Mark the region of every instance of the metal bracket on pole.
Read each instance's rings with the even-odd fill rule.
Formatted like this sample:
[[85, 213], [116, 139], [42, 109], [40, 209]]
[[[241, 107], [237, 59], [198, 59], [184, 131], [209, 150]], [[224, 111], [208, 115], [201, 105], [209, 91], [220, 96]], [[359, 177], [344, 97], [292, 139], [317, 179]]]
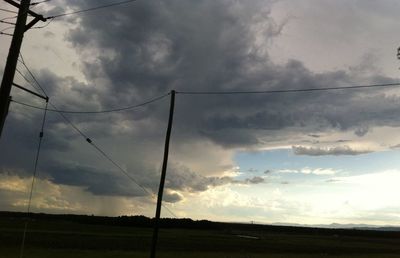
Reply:
[[31, 28], [39, 21], [41, 20], [37, 17], [36, 16], [33, 20], [28, 23], [25, 27], [25, 32]]

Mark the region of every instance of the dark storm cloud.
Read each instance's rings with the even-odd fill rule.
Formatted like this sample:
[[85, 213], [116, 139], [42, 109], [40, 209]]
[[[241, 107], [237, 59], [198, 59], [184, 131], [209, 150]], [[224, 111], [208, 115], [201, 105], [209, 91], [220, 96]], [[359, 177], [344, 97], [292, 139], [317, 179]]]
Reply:
[[[45, 173], [41, 176], [47, 178], [54, 183], [58, 184], [83, 187], [87, 191], [95, 195], [116, 196], [146, 196], [150, 192], [156, 193], [158, 189], [159, 175], [150, 171], [127, 171], [135, 181], [133, 181], [118, 171], [100, 169], [96, 167], [83, 166], [65, 163], [61, 163], [56, 166], [52, 165], [44, 169]], [[165, 185], [166, 191], [166, 196], [169, 202], [176, 202], [182, 199], [182, 196], [174, 191], [181, 191], [198, 192], [207, 190], [209, 188], [229, 184], [256, 184], [263, 183], [264, 179], [257, 176], [241, 180], [237, 180], [231, 177], [206, 177], [192, 171], [185, 166], [171, 164], [167, 176]], [[148, 189], [146, 193], [141, 187]], [[137, 183], [136, 182], [140, 182], [140, 187]]]
[[106, 171], [96, 168], [77, 165], [69, 165], [64, 163], [57, 166], [52, 166], [47, 169], [49, 178], [53, 183], [74, 186], [79, 186], [84, 187], [84, 189], [96, 195], [119, 196], [144, 196], [148, 194], [140, 187], [123, 175], [119, 175], [115, 172]]
[[336, 156], [341, 155], [357, 155], [369, 153], [372, 151], [366, 150], [357, 150], [353, 149], [348, 146], [340, 146], [328, 148], [309, 147], [301, 146], [292, 146], [293, 153], [297, 155], [308, 155], [313, 156], [332, 155]]
[[[278, 25], [271, 19], [267, 2], [256, 1], [246, 5], [236, 1], [143, 1], [139, 1], [131, 5], [110, 10], [108, 15], [110, 22], [105, 23], [95, 15], [80, 16], [82, 26], [69, 30], [68, 39], [84, 55], [92, 55], [96, 61], [84, 63], [85, 73], [91, 81], [102, 77], [111, 82], [107, 89], [111, 94], [99, 98], [100, 102], [106, 105], [134, 101], [166, 92], [171, 89], [182, 90], [266, 90], [296, 88], [319, 88], [350, 84], [354, 83], [353, 76], [343, 71], [315, 74], [304, 67], [301, 62], [293, 60], [284, 65], [274, 65], [264, 50], [266, 45], [258, 44], [256, 38], [261, 36], [265, 42], [279, 36], [282, 26]], [[355, 91], [338, 91], [327, 93], [260, 95], [254, 96], [188, 96], [178, 95], [177, 113], [180, 119], [175, 126], [177, 134], [181, 133], [190, 138], [205, 137], [227, 148], [260, 144], [259, 137], [267, 131], [299, 127], [317, 131], [333, 128], [339, 130], [353, 130], [360, 136], [366, 133], [365, 126], [386, 124], [398, 126], [397, 113], [399, 109], [398, 98], [385, 96], [377, 91], [370, 91], [369, 96]], [[365, 81], [380, 81], [391, 82], [389, 78], [374, 76]], [[79, 8], [82, 3], [74, 2]], [[90, 6], [90, 1], [83, 4]], [[374, 109], [374, 113], [366, 112]]]
[[[299, 61], [293, 60], [281, 65], [272, 63], [266, 51], [269, 42], [279, 35], [283, 25], [275, 23], [270, 16], [270, 5], [263, 1], [153, 1], [137, 1], [132, 4], [105, 9], [96, 14], [71, 16], [64, 20], [66, 27], [71, 28], [65, 37], [76, 49], [82, 58], [81, 65], [87, 84], [72, 77], [60, 77], [47, 70], [37, 71], [37, 77], [46, 88], [53, 101], [60, 109], [77, 110], [97, 110], [136, 104], [174, 89], [182, 91], [219, 91], [276, 90], [331, 87], [341, 85], [356, 84], [354, 74], [342, 71], [330, 72], [316, 74], [308, 69]], [[398, 97], [385, 95], [381, 90], [354, 91], [220, 96], [197, 96], [177, 95], [175, 118], [173, 130], [173, 145], [189, 144], [195, 141], [209, 140], [226, 148], [253, 147], [263, 143], [259, 139], [271, 132], [314, 132], [309, 137], [315, 137], [326, 130], [350, 130], [361, 136], [368, 132], [363, 129], [378, 125], [399, 126], [400, 101]], [[157, 163], [159, 159], [154, 148], [144, 148], [143, 144], [161, 145], [165, 134], [165, 124], [168, 112], [168, 99], [162, 102], [144, 107], [137, 111], [105, 116], [68, 116], [80, 129], [95, 139], [103, 140], [103, 147], [109, 152], [113, 151], [118, 159], [126, 161], [129, 172], [143, 185], [154, 192], [157, 190], [159, 175], [145, 158]], [[97, 195], [142, 196], [142, 192], [125, 179], [114, 175], [106, 169], [94, 169], [101, 157], [95, 156], [85, 141], [56, 114], [51, 114], [48, 121], [41, 164], [58, 164], [43, 167], [45, 174], [57, 184], [80, 186]], [[17, 119], [17, 114], [11, 114], [6, 137], [2, 137], [2, 142], [9, 150], [1, 149], [1, 165], [30, 171], [37, 139], [37, 130], [25, 130], [38, 125], [40, 118], [39, 112], [29, 119]], [[230, 177], [205, 176], [199, 171], [192, 171], [189, 164], [169, 166], [166, 188], [172, 192], [167, 197], [171, 202], [180, 200], [180, 196], [172, 191], [202, 192], [211, 187], [235, 183], [263, 183], [263, 178], [254, 177], [240, 182]], [[298, 146], [293, 148], [296, 154], [311, 155], [353, 155], [359, 153], [349, 148], [337, 148], [326, 150]], [[99, 1], [75, 1], [66, 1], [65, 6], [78, 9], [99, 5]], [[390, 78], [373, 76], [362, 79], [366, 82], [393, 82]], [[81, 157], [83, 153], [89, 157], [87, 162]], [[51, 10], [55, 14], [67, 10]], [[76, 158], [76, 166], [69, 163]], [[125, 127], [124, 122], [133, 122]]]

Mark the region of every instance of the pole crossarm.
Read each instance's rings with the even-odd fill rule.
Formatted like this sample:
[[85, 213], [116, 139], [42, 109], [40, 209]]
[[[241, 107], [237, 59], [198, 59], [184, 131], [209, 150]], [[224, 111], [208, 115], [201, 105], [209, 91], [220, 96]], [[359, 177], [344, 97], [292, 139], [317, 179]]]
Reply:
[[[46, 22], [47, 20], [46, 18], [41, 15], [38, 14], [30, 10], [28, 10], [28, 14], [36, 18], [41, 21]], [[19, 3], [15, 2], [12, 0], [3, 0], [6, 2], [10, 4], [19, 9], [21, 5]]]
[[12, 83], [15, 87], [20, 89], [29, 93], [45, 100], [48, 101], [49, 99], [48, 97], [41, 95], [28, 89], [26, 89], [26, 88], [15, 83]]

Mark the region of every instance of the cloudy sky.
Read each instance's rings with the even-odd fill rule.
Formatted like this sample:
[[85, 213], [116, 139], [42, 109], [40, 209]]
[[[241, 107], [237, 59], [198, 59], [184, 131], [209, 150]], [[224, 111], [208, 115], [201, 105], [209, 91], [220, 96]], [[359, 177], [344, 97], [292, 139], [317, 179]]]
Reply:
[[[43, 28], [33, 29], [25, 34], [22, 51], [25, 62], [49, 95], [52, 103], [61, 110], [92, 111], [132, 106], [162, 95], [173, 89], [180, 91], [249, 91], [317, 88], [398, 82], [400, 62], [395, 57], [400, 41], [398, 16], [400, 3], [394, 0], [306, 0], [302, 1], [170, 0], [138, 0], [133, 3], [56, 19]], [[400, 88], [381, 88], [316, 92], [243, 95], [177, 95], [164, 200], [164, 205], [179, 217], [239, 222], [320, 224], [339, 223], [365, 223], [377, 225], [400, 225], [400, 160]], [[135, 182], [124, 174], [92, 146], [55, 112], [48, 113], [32, 204], [33, 212], [71, 213], [105, 215], [142, 214], [154, 217], [155, 207], [154, 194], [158, 188], [169, 105], [168, 96], [151, 104], [127, 111], [102, 114], [66, 114], [68, 119], [119, 165]], [[12, 103], [0, 143], [0, 210], [25, 211], [43, 111]], [[49, 16], [111, 3], [107, 0], [53, 0], [34, 7], [37, 12]], [[12, 95], [15, 100], [44, 108], [43, 101], [13, 88]], [[2, 73], [10, 41], [10, 36], [0, 35], [0, 68]], [[14, 81], [27, 87], [31, 87], [18, 72]], [[32, 82], [28, 72], [20, 62], [17, 69]], [[1, 19], [13, 15], [0, 11]], [[161, 215], [169, 217], [174, 216], [164, 209]], [[0, 8], [13, 9], [2, 1]]]

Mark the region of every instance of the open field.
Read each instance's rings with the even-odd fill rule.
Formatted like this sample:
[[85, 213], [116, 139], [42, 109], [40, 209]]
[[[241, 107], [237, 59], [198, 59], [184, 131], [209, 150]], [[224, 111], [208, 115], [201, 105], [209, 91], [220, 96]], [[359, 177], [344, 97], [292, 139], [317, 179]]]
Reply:
[[[161, 229], [158, 250], [158, 257], [164, 258], [175, 257], [224, 257], [228, 258], [291, 257], [363, 257], [367, 258], [400, 257], [400, 232], [370, 232], [350, 230], [303, 230], [298, 228], [242, 225], [238, 224], [220, 224], [224, 227], [202, 229], [169, 227]], [[148, 257], [152, 231], [151, 227], [127, 226], [116, 226], [101, 224], [91, 224], [74, 221], [43, 219], [29, 220], [26, 240], [25, 257], [30, 258], [63, 257], [97, 257], [101, 258], [122, 257]], [[4, 258], [19, 257], [19, 251], [25, 219], [2, 216], [0, 220], [0, 257]]]

